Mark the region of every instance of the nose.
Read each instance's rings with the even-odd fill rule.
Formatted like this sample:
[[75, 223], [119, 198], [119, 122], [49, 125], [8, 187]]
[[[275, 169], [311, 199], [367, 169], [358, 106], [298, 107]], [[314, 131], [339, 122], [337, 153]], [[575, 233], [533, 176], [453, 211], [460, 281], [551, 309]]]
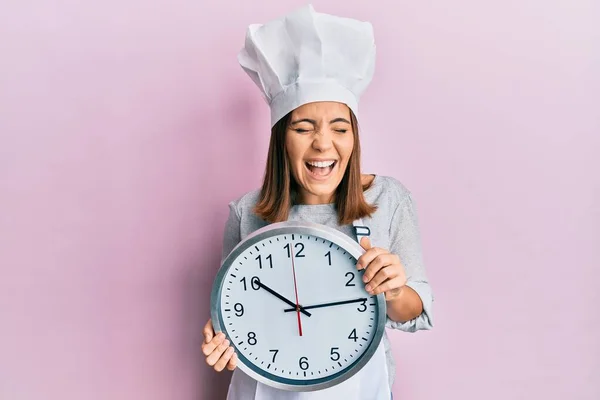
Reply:
[[314, 136], [312, 144], [313, 149], [317, 150], [321, 152], [324, 152], [332, 148], [333, 144], [331, 132], [327, 130], [323, 130], [316, 133]]

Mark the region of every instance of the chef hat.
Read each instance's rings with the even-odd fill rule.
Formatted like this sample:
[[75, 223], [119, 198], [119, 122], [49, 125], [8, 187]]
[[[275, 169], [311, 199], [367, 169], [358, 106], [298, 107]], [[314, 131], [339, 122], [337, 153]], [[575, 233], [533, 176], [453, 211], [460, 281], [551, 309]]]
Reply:
[[374, 73], [375, 57], [375, 48], [372, 24], [366, 22], [315, 12], [314, 8], [309, 4], [282, 17], [263, 24], [253, 24], [248, 27], [244, 48], [238, 53], [238, 59], [242, 67], [260, 89], [271, 110], [271, 126], [291, 111], [304, 104], [319, 101], [334, 101], [345, 103], [357, 116], [359, 98], [370, 82]]

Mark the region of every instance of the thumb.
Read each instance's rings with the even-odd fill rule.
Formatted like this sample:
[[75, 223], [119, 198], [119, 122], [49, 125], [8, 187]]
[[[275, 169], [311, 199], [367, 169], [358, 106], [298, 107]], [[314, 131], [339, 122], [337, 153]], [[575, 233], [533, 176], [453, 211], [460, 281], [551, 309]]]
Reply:
[[367, 237], [362, 237], [360, 240], [360, 244], [363, 249], [365, 250], [369, 250], [371, 247], [371, 243], [369, 238]]
[[203, 330], [203, 333], [205, 337], [205, 342], [208, 343], [211, 341], [214, 335], [214, 329], [212, 324], [212, 320], [209, 318]]

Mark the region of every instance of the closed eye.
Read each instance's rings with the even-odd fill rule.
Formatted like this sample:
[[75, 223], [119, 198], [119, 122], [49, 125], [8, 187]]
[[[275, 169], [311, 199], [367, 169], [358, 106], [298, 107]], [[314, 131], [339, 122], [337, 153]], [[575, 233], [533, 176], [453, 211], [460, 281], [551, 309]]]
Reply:
[[[292, 129], [298, 133], [306, 133], [311, 131], [311, 130], [296, 128], [298, 129]], [[347, 132], [349, 130], [345, 129], [336, 129], [335, 131], [342, 134]]]

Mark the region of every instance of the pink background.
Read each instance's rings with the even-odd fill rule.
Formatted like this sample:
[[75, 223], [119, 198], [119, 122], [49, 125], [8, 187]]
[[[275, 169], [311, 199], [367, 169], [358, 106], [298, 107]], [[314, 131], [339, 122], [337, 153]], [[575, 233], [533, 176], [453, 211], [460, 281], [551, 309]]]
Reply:
[[[47, 399], [205, 400], [223, 398], [230, 377], [207, 369], [200, 352], [201, 330], [209, 314], [209, 292], [218, 264], [228, 201], [260, 184], [268, 141], [269, 110], [235, 60], [248, 24], [276, 17], [303, 3], [299, 1], [150, 1], [130, 0], [87, 2], [5, 1], [0, 20], [0, 398], [14, 400]], [[370, 20], [374, 24], [378, 48], [376, 77], [361, 103], [365, 171], [397, 177], [414, 193], [419, 209], [426, 266], [436, 295], [435, 330], [412, 335], [396, 331], [390, 333], [399, 367], [394, 392], [399, 399], [600, 399], [600, 297], [596, 288], [600, 279], [600, 7], [596, 1], [517, 0], [432, 2], [314, 0], [316, 10]]]

